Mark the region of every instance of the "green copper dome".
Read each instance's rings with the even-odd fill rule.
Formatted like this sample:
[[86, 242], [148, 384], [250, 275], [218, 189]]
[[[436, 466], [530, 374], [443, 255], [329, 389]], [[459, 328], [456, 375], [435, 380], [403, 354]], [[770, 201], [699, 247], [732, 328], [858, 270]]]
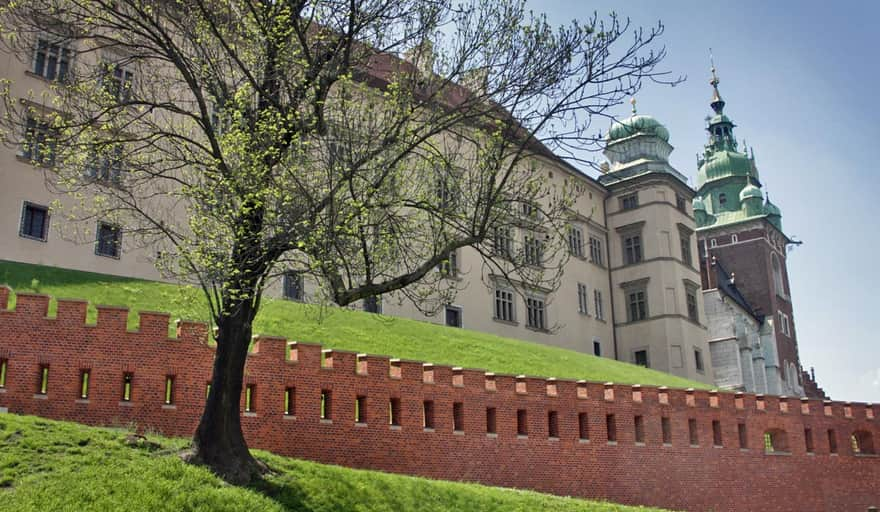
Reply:
[[740, 200], [744, 202], [748, 199], [752, 198], [763, 199], [763, 195], [761, 191], [758, 187], [753, 184], [749, 184], [741, 191], [739, 196]]
[[692, 202], [692, 206], [694, 211], [705, 211], [706, 209], [705, 205], [701, 197], [697, 196], [695, 196]]
[[619, 122], [614, 122], [608, 133], [607, 140], [610, 142], [626, 138], [638, 134], [643, 134], [656, 136], [667, 142], [669, 139], [669, 132], [661, 123], [651, 116], [645, 115], [632, 115], [632, 116]]
[[752, 175], [752, 160], [745, 154], [730, 150], [717, 150], [708, 154], [700, 167], [698, 171], [698, 188], [708, 181], [723, 177], [730, 176], [748, 176]]

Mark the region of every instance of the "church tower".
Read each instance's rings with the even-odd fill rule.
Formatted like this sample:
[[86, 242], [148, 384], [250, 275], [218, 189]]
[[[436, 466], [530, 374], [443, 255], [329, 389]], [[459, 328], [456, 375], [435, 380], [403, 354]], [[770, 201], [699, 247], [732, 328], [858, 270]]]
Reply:
[[[745, 378], [745, 390], [772, 394], [803, 396], [807, 377], [803, 373], [799, 359], [795, 321], [786, 261], [787, 248], [796, 243], [783, 232], [781, 210], [764, 195], [753, 151], [748, 151], [744, 141], [741, 146], [734, 136], [735, 123], [724, 113], [725, 103], [718, 89], [719, 81], [713, 65], [710, 83], [713, 90], [711, 105], [713, 113], [707, 120], [708, 141], [702, 154], [698, 158], [698, 172], [693, 207], [697, 228], [702, 281], [710, 327], [710, 338], [721, 335], [712, 332], [718, 325], [735, 323], [729, 318], [711, 317], [723, 309], [714, 307], [710, 302], [711, 292], [727, 291], [730, 298], [757, 320], [761, 334], [751, 346], [745, 347], [740, 333], [740, 352], [748, 349], [756, 362], [760, 351], [759, 379]], [[714, 364], [718, 373], [723, 371], [751, 373], [752, 357], [726, 357], [716, 348], [722, 346], [723, 338], [710, 339]]]

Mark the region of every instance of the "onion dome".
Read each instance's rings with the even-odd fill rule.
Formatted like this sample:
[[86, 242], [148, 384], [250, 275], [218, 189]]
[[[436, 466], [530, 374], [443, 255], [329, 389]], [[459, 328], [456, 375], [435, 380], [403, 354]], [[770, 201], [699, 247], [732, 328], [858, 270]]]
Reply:
[[655, 136], [667, 142], [669, 141], [669, 130], [653, 117], [646, 115], [634, 115], [628, 118], [618, 122], [614, 122], [609, 130], [606, 141], [611, 142], [639, 134], [650, 135]]
[[758, 187], [753, 184], [749, 184], [740, 192], [739, 197], [740, 201], [744, 202], [749, 199], [757, 198], [763, 200], [763, 195], [761, 191]]

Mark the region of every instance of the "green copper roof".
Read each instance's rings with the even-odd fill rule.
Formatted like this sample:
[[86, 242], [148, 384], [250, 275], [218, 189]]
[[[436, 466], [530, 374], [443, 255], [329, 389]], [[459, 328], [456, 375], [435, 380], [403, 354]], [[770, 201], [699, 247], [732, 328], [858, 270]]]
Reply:
[[764, 209], [765, 213], [769, 216], [781, 216], [781, 211], [776, 205], [772, 203], [768, 200], [764, 205]]
[[741, 202], [751, 198], [763, 199], [763, 195], [759, 187], [758, 187], [753, 184], [749, 184], [741, 191], [739, 197]]
[[619, 122], [614, 122], [609, 130], [606, 141], [610, 142], [626, 138], [638, 134], [643, 134], [656, 136], [667, 142], [669, 139], [669, 132], [661, 123], [651, 116], [645, 115], [634, 115]]
[[700, 188], [706, 183], [710, 181], [729, 176], [750, 176], [754, 173], [751, 159], [747, 155], [728, 149], [707, 152], [706, 156], [699, 168], [697, 179], [697, 187]]
[[692, 206], [694, 211], [705, 211], [706, 209], [705, 205], [703, 201], [699, 196], [695, 196], [693, 200], [692, 201]]

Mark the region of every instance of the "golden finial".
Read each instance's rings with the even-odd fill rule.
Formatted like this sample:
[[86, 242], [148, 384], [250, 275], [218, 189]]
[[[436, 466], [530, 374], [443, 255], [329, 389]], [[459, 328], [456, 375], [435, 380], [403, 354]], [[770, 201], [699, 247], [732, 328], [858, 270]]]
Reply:
[[633, 115], [636, 115], [637, 110], [636, 107], [636, 101], [635, 97], [632, 97], [630, 101], [632, 108], [631, 110]]

